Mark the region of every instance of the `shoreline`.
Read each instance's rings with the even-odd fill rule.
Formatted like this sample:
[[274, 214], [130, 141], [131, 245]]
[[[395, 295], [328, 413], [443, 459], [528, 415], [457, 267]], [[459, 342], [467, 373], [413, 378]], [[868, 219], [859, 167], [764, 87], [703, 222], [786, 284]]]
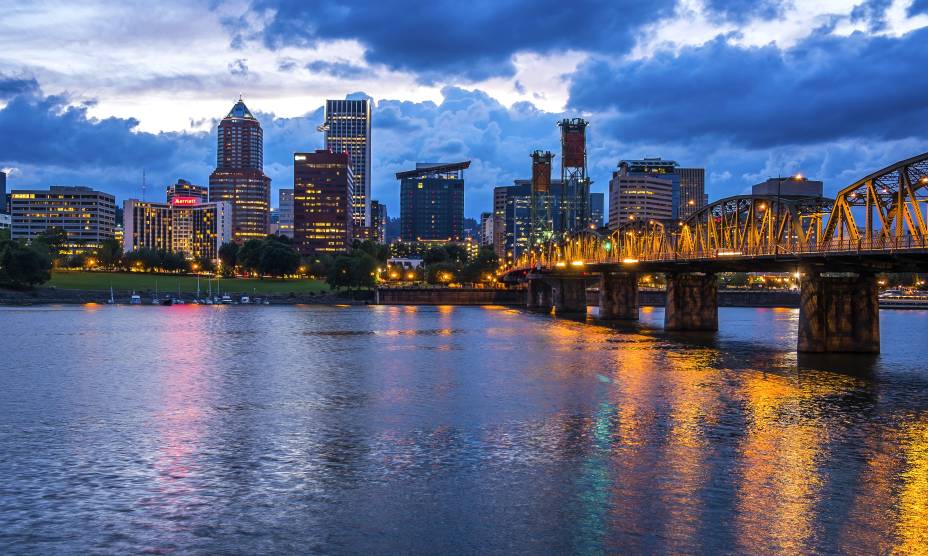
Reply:
[[[91, 303], [107, 305], [110, 299], [110, 291], [69, 289], [49, 287], [42, 287], [24, 291], [0, 288], [0, 306], [70, 305], [82, 305]], [[370, 304], [373, 299], [373, 292], [355, 292], [350, 296], [345, 292], [330, 292], [312, 294], [280, 293], [257, 295], [247, 292], [224, 292], [237, 301], [244, 295], [254, 299], [268, 300], [271, 305], [296, 305], [300, 304], [323, 305], [361, 305]], [[125, 290], [114, 290], [115, 305], [131, 305], [130, 300], [133, 291]], [[141, 297], [142, 306], [155, 306], [152, 302], [154, 290], [136, 290], [133, 292]], [[186, 304], [192, 304], [194, 294], [182, 296]], [[168, 292], [161, 292], [160, 296], [173, 295]]]
[[[107, 305], [110, 298], [110, 291], [68, 289], [45, 287], [24, 291], [0, 288], [0, 306], [75, 305], [97, 304]], [[257, 299], [269, 301], [269, 305], [352, 305], [361, 306], [377, 304], [374, 291], [353, 292], [351, 297], [345, 292], [329, 292], [311, 294], [299, 294], [295, 293], [256, 295], [245, 292], [228, 293], [234, 301], [245, 295]], [[746, 292], [738, 290], [720, 290], [719, 307], [764, 308], [798, 308], [798, 293], [791, 295], [786, 292], [765, 292], [758, 296], [756, 292]], [[454, 302], [459, 300], [446, 299], [441, 301], [417, 302], [410, 300], [380, 303], [384, 305], [394, 305], [435, 306], [439, 305], [466, 306], [497, 305], [501, 303]], [[928, 302], [880, 299], [880, 309], [895, 310], [928, 310]], [[641, 307], [664, 307], [664, 291], [642, 290], [640, 302]], [[115, 294], [115, 305], [131, 305], [130, 298], [133, 292], [117, 290]], [[143, 306], [152, 306], [153, 291], [135, 291], [141, 298]], [[192, 304], [193, 295], [184, 298], [186, 304]], [[518, 308], [520, 304], [502, 303], [507, 306]], [[434, 287], [434, 293], [443, 291]], [[788, 295], [770, 295], [784, 293]]]

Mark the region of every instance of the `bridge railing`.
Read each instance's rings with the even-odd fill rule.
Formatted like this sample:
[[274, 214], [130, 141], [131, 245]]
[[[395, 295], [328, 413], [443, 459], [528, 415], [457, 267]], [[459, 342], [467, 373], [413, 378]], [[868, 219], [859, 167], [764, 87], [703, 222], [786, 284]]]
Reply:
[[[620, 248], [611, 250], [602, 249], [595, 253], [590, 253], [581, 259], [587, 264], [600, 264], [642, 262], [690, 261], [768, 257], [774, 256], [797, 257], [808, 255], [873, 254], [921, 250], [928, 250], [928, 239], [909, 235], [899, 237], [881, 237], [854, 239], [833, 239], [828, 241], [805, 243], [797, 240], [772, 244], [766, 244], [737, 248], [720, 248], [692, 250], [681, 254], [675, 246], [656, 252], [626, 251]], [[564, 261], [547, 260], [551, 257], [544, 257], [528, 266], [560, 266], [568, 264]]]

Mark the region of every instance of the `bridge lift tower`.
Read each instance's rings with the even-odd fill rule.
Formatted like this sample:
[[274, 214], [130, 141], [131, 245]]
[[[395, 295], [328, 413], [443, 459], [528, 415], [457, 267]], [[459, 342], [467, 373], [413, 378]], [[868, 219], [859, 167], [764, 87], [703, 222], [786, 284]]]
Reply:
[[590, 182], [587, 173], [587, 162], [585, 138], [588, 122], [581, 118], [565, 119], [557, 123], [561, 130], [562, 160], [562, 172], [561, 197], [559, 209], [560, 217], [560, 233], [562, 237], [585, 230], [589, 226], [590, 216], [589, 198]]
[[548, 242], [552, 239], [554, 231], [554, 222], [552, 216], [551, 167], [554, 156], [550, 151], [536, 150], [530, 155], [532, 159], [532, 171], [530, 209], [531, 213], [529, 241], [529, 249], [535, 251], [539, 246]]

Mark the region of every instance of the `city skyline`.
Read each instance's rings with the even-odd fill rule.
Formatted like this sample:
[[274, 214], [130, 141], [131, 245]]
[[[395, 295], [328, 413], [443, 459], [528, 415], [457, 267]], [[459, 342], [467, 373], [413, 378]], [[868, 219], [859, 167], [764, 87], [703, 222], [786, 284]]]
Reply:
[[[905, 69], [925, 63], [924, 41], [928, 19], [924, 2], [899, 1], [878, 5], [836, 1], [824, 7], [769, 4], [729, 10], [712, 1], [630, 7], [621, 23], [609, 10], [589, 6], [575, 14], [588, 30], [570, 40], [544, 32], [497, 41], [454, 41], [465, 46], [441, 50], [451, 38], [423, 24], [446, 8], [409, 17], [387, 3], [357, 17], [384, 20], [383, 28], [406, 32], [422, 26], [425, 50], [410, 40], [393, 43], [324, 9], [317, 15], [286, 4], [166, 5], [143, 16], [154, 25], [131, 25], [142, 15], [133, 8], [90, 3], [74, 11], [44, 3], [15, 7], [0, 26], [0, 122], [13, 133], [0, 140], [0, 168], [12, 169], [8, 189], [82, 184], [126, 197], [138, 196], [143, 168], [159, 188], [180, 178], [206, 183], [218, 117], [241, 92], [265, 127], [267, 171], [275, 190], [289, 185], [291, 153], [322, 147], [322, 134], [313, 131], [322, 119], [325, 98], [374, 98], [372, 195], [397, 211], [399, 194], [391, 175], [421, 160], [471, 159], [466, 216], [475, 217], [492, 205], [492, 188], [524, 177], [521, 160], [528, 148], [558, 149], [556, 120], [581, 115], [591, 121], [589, 137], [592, 191], [604, 193], [617, 160], [660, 156], [705, 169], [710, 198], [740, 193], [768, 177], [801, 171], [825, 181], [826, 194], [834, 193], [866, 168], [879, 167], [897, 158], [893, 153], [928, 151], [928, 140], [922, 128], [897, 124], [925, 118], [925, 107], [917, 99], [923, 76], [904, 77]], [[845, 67], [855, 67], [855, 79], [910, 82], [887, 93], [849, 87]], [[482, 9], [464, 18], [485, 18], [491, 26], [503, 26], [512, 11]], [[538, 31], [564, 23], [563, 16], [527, 15], [527, 26]], [[175, 44], [147, 28], [182, 31], [190, 42]], [[10, 137], [27, 135], [39, 149], [25, 149]], [[345, 23], [342, 28], [314, 25], [314, 16]], [[49, 54], [64, 47], [75, 55], [66, 63]], [[129, 22], [133, 37], [111, 23], [116, 20]], [[75, 138], [55, 145], [58, 136]]]

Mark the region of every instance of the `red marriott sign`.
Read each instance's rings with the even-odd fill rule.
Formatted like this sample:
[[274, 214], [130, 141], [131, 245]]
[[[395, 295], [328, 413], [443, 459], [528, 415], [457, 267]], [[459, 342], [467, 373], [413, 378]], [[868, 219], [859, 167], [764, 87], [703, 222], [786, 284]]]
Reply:
[[174, 197], [172, 200], [172, 205], [177, 206], [191, 206], [199, 204], [200, 199], [196, 197]]

